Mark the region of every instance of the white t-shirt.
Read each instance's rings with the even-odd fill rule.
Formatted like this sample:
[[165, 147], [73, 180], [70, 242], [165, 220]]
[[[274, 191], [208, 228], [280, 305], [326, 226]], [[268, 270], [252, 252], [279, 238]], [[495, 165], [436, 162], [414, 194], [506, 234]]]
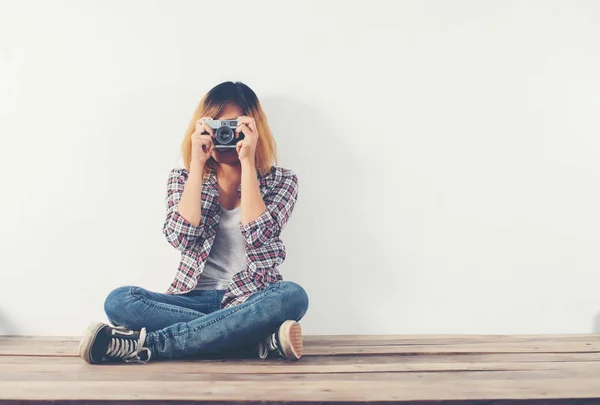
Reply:
[[227, 210], [222, 207], [220, 219], [214, 243], [209, 254], [203, 271], [194, 290], [225, 290], [229, 285], [234, 275], [247, 267], [245, 248], [246, 242], [240, 230], [240, 206], [232, 210]]

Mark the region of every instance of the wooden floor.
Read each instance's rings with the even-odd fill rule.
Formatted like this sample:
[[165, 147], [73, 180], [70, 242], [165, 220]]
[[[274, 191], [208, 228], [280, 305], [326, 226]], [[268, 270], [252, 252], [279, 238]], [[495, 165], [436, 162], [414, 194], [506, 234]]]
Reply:
[[208, 360], [156, 361], [145, 365], [133, 364], [89, 366], [77, 357], [77, 338], [46, 338], [0, 337], [0, 404], [45, 403], [52, 401], [78, 403], [126, 403], [150, 401], [154, 404], [229, 403], [349, 403], [474, 404], [600, 404], [600, 335], [514, 336], [314, 336], [305, 338], [305, 357], [298, 362], [247, 360]]

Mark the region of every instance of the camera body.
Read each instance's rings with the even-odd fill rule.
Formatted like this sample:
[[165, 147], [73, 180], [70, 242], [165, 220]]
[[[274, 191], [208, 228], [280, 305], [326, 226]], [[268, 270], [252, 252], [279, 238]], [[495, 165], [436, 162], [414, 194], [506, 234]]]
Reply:
[[239, 137], [236, 139], [235, 131], [239, 124], [238, 120], [205, 120], [204, 123], [213, 129], [214, 134], [214, 138], [213, 140], [215, 149], [220, 150], [236, 148], [236, 144], [239, 140], [244, 139], [244, 134], [240, 132]]

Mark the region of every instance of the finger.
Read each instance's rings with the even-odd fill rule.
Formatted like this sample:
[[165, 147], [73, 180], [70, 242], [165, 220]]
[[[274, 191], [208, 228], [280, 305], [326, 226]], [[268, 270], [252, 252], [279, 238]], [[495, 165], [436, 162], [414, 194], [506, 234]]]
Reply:
[[211, 138], [214, 137], [214, 131], [212, 127], [205, 123], [202, 123], [201, 127], [200, 128], [200, 134], [203, 135], [210, 136]]
[[213, 145], [212, 141], [206, 139], [202, 139], [203, 142], [201, 144], [202, 151], [206, 153], [211, 153], [214, 148], [214, 143]]
[[240, 132], [244, 132], [244, 134], [248, 134], [251, 132], [249, 127], [245, 124], [243, 124], [237, 127], [236, 132], [238, 135]]
[[254, 121], [255, 120], [251, 117], [246, 116], [242, 116], [238, 117], [238, 123], [243, 123], [248, 124]]
[[196, 128], [197, 128], [205, 123], [203, 122], [207, 120], [212, 120], [212, 117], [202, 117], [196, 121]]
[[203, 152], [207, 153], [208, 154], [212, 154], [214, 150], [214, 146], [209, 146], [203, 145]]
[[253, 132], [257, 132], [257, 129], [255, 120], [251, 120], [253, 121], [250, 121], [249, 126], [250, 128]]
[[244, 144], [244, 140], [241, 140], [236, 143], [236, 151], [238, 154], [239, 156], [240, 151], [242, 148]]
[[212, 133], [212, 128], [204, 122], [207, 120], [212, 120], [212, 117], [202, 117], [202, 118], [196, 121], [196, 131], [202, 134], [206, 132]]
[[256, 123], [254, 118], [245, 116], [243, 116], [239, 118], [238, 119], [241, 124], [245, 124], [249, 126], [251, 129], [256, 130]]
[[198, 143], [202, 144], [206, 143], [207, 140], [212, 140], [212, 138], [210, 134], [204, 134], [204, 135], [198, 132], [196, 132], [196, 133], [192, 135], [192, 142], [194, 143]]
[[210, 135], [200, 135], [199, 140], [203, 145], [208, 145], [212, 144], [212, 137], [211, 139]]

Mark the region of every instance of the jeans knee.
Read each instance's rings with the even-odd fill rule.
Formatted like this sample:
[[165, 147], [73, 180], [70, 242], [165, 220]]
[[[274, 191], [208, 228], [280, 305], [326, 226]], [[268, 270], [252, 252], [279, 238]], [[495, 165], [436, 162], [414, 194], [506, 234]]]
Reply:
[[124, 287], [119, 287], [110, 292], [106, 298], [104, 304], [104, 311], [111, 323], [116, 323], [120, 325], [122, 321], [125, 316], [128, 300], [131, 295], [132, 286], [122, 286]]
[[303, 287], [302, 287], [296, 283], [289, 281], [281, 281], [280, 291], [282, 292], [283, 296], [284, 306], [286, 309], [287, 319], [293, 319], [298, 321], [306, 314], [309, 304], [309, 299], [307, 294]]

